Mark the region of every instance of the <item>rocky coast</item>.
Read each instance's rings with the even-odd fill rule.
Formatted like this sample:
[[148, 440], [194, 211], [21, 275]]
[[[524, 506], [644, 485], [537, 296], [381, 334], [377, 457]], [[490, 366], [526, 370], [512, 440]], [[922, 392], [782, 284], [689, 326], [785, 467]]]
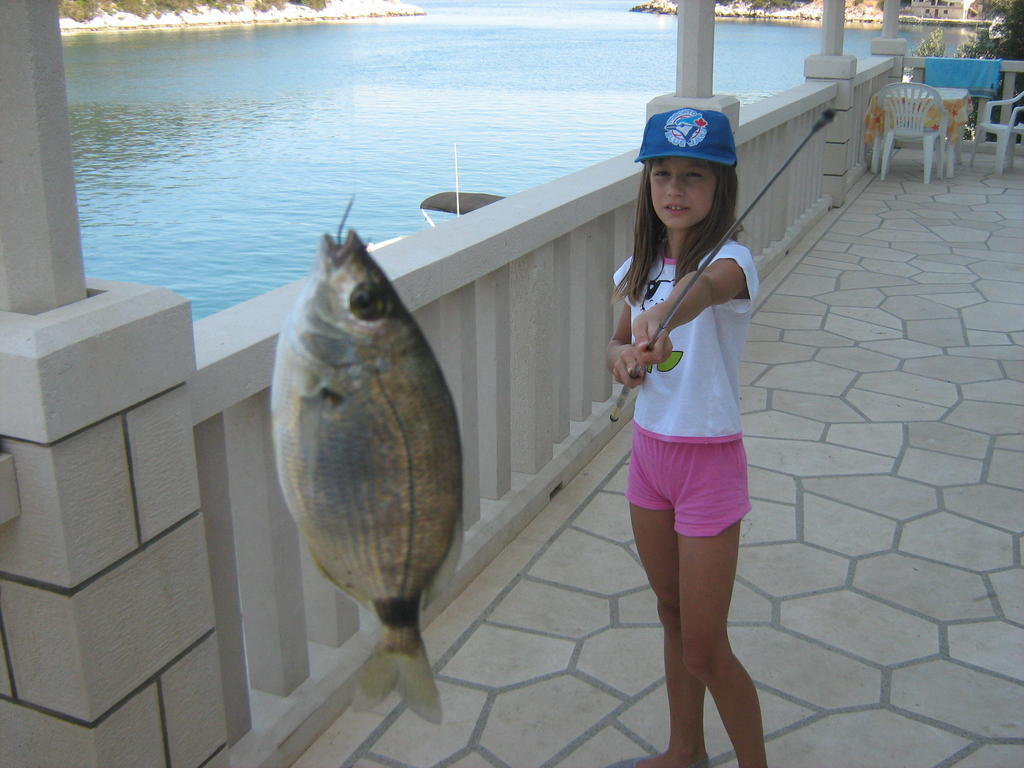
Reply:
[[[813, 0], [805, 3], [794, 2], [790, 8], [759, 8], [745, 2], [738, 2], [723, 4], [716, 4], [716, 16], [730, 18], [751, 18], [782, 21], [819, 21], [823, 14], [823, 0]], [[883, 19], [882, 3], [872, 0], [856, 3], [848, 1], [846, 5], [846, 18], [847, 22], [876, 23], [881, 24]], [[631, 9], [632, 11], [653, 13], [676, 14], [676, 3], [672, 0], [646, 0]]]
[[330, 0], [321, 11], [287, 2], [280, 9], [265, 3], [258, 4], [250, 0], [246, 2], [241, 1], [229, 9], [200, 6], [194, 11], [169, 12], [142, 17], [121, 11], [101, 14], [93, 18], [82, 21], [66, 18], [59, 20], [62, 33], [156, 29], [191, 28], [272, 23], [319, 22], [341, 22], [380, 18], [425, 15], [423, 8], [398, 0]]

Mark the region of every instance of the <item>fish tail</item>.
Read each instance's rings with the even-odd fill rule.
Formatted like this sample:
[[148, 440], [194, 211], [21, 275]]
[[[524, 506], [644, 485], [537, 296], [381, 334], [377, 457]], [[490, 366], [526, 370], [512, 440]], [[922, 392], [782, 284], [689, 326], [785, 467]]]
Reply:
[[385, 623], [382, 634], [366, 667], [360, 681], [362, 704], [368, 708], [380, 703], [391, 691], [397, 689], [408, 706], [415, 712], [429, 722], [438, 723], [442, 722], [442, 712], [439, 695], [417, 624], [396, 626]]

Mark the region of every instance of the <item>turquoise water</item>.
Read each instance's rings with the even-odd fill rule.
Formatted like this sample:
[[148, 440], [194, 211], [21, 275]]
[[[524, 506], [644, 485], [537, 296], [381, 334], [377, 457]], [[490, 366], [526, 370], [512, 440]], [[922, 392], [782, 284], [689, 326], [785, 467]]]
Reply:
[[[348, 223], [365, 239], [380, 240], [417, 231], [425, 225], [417, 206], [429, 194], [454, 187], [454, 147], [457, 143], [461, 189], [510, 195], [636, 147], [648, 99], [674, 90], [676, 19], [629, 12], [630, 0], [573, 0], [556, 4], [543, 0], [422, 0], [428, 16], [372, 23], [292, 25], [71, 36], [65, 39], [64, 52], [85, 264], [89, 276], [167, 286], [192, 300], [196, 319], [301, 277], [308, 271], [320, 233], [334, 231], [352, 194], [356, 200]], [[720, 22], [716, 28], [715, 89], [750, 101], [801, 83], [803, 57], [819, 51], [821, 35], [816, 25]], [[879, 28], [847, 29], [846, 53], [864, 56]], [[903, 33], [914, 45], [925, 31], [910, 27]]]

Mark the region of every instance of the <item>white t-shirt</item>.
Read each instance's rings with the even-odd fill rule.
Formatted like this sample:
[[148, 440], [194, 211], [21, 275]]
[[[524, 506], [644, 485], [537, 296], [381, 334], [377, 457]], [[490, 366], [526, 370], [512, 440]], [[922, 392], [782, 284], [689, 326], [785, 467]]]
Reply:
[[[746, 247], [731, 240], [719, 252], [713, 260], [730, 259], [738, 263], [745, 274], [749, 299], [735, 299], [707, 308], [693, 320], [670, 331], [673, 353], [664, 363], [647, 372], [642, 383], [634, 411], [634, 425], [654, 437], [665, 440], [683, 442], [723, 442], [741, 437], [738, 375], [741, 355], [749, 327], [752, 304], [758, 289], [759, 281], [752, 255]], [[651, 297], [636, 305], [627, 299], [634, 320], [640, 312], [666, 300], [674, 287], [675, 260], [661, 259], [654, 264], [648, 278], [656, 287]], [[630, 266], [631, 257], [614, 273], [614, 282], [617, 286]]]

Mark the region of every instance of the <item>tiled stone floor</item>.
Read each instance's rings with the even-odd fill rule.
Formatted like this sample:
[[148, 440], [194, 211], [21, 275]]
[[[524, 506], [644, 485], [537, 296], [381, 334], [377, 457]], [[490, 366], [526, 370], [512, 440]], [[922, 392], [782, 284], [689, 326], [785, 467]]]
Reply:
[[[920, 156], [903, 149], [885, 183], [872, 176], [857, 186], [845, 208], [832, 214], [766, 282], [743, 365], [745, 425], [755, 509], [745, 523], [730, 635], [760, 689], [771, 765], [792, 768], [1024, 767], [1024, 570], [1021, 566], [1024, 492], [1024, 163], [1002, 177], [990, 176], [991, 158], [979, 157], [975, 170], [960, 166], [953, 181], [920, 184]], [[627, 427], [425, 632], [446, 712], [443, 726], [430, 726], [391, 699], [376, 712], [346, 712], [293, 767], [591, 768], [665, 748], [668, 724], [654, 604], [632, 544], [623, 491], [629, 450]], [[714, 765], [736, 765], [711, 700], [705, 724]]]

